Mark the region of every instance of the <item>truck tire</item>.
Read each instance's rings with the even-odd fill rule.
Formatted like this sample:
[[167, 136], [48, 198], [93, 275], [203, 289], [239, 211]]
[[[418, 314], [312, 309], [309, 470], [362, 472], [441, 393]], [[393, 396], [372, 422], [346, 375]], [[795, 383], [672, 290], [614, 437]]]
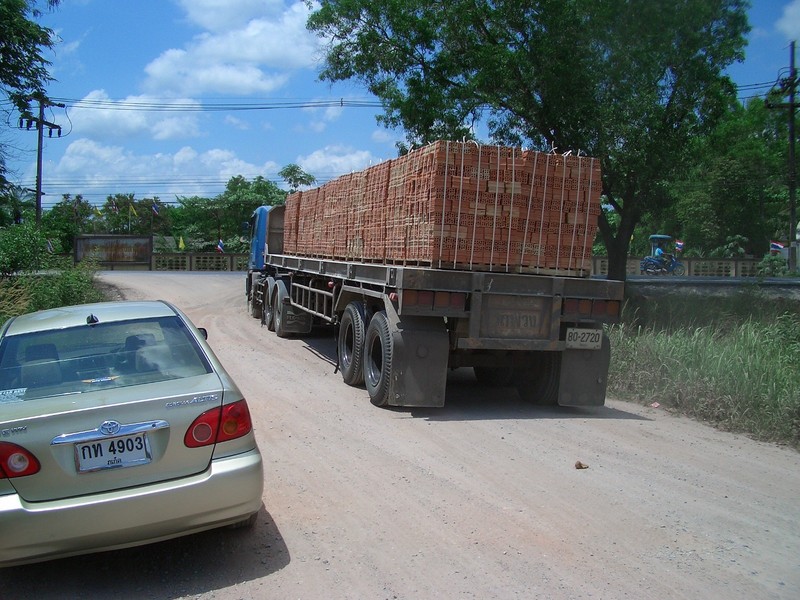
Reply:
[[262, 323], [267, 326], [268, 331], [275, 332], [275, 312], [274, 308], [276, 299], [276, 293], [273, 292], [271, 296], [267, 296], [268, 293], [265, 289], [265, 305], [262, 317]]
[[364, 304], [358, 301], [353, 301], [347, 305], [340, 321], [337, 348], [338, 360], [344, 383], [351, 386], [356, 386], [364, 383], [363, 363], [364, 345], [366, 330], [366, 322]]
[[492, 367], [474, 366], [473, 370], [479, 383], [489, 386], [500, 387], [511, 385], [513, 380], [514, 372], [513, 367]]
[[278, 337], [283, 338], [290, 337], [284, 327], [283, 302], [284, 298], [288, 297], [288, 291], [284, 282], [280, 280], [277, 280], [275, 286], [275, 291], [273, 295], [273, 303], [274, 317], [273, 317], [275, 332]]
[[519, 369], [514, 378], [514, 384], [521, 398], [525, 401], [542, 406], [555, 406], [558, 402], [558, 397], [561, 363], [561, 354], [557, 352], [532, 352], [530, 369]]
[[260, 303], [256, 297], [256, 287], [252, 288], [248, 297], [248, 311], [251, 317], [258, 319], [262, 319], [262, 307]]
[[384, 406], [388, 403], [394, 347], [388, 319], [384, 310], [373, 315], [366, 330], [363, 363], [363, 370], [364, 382], [372, 404], [376, 406]]

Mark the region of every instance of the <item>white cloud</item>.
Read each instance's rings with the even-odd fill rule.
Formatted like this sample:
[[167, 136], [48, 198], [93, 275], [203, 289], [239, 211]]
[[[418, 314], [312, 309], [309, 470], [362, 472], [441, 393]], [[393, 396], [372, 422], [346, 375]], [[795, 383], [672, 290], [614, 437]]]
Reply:
[[[104, 90], [94, 90], [77, 103], [68, 113], [75, 133], [89, 136], [96, 139], [126, 138], [133, 136], [148, 136], [156, 140], [184, 139], [199, 136], [198, 113], [176, 112], [168, 112], [170, 107], [192, 108], [201, 106], [197, 101], [185, 98], [163, 99], [145, 95], [131, 96], [121, 100], [112, 100]], [[148, 107], [163, 109], [161, 110], [147, 110]]]
[[333, 145], [317, 150], [306, 156], [298, 157], [297, 163], [303, 170], [320, 178], [327, 174], [336, 176], [363, 169], [380, 161], [368, 151], [358, 150], [345, 146]]
[[237, 28], [246, 24], [250, 19], [270, 15], [283, 8], [283, 0], [178, 0], [178, 4], [186, 11], [189, 21], [203, 28], [214, 31], [222, 31]]
[[226, 115], [224, 119], [225, 124], [235, 128], [242, 131], [246, 131], [250, 129], [250, 125], [245, 121], [237, 117], [230, 115]]
[[250, 163], [238, 157], [234, 151], [223, 149], [213, 149], [201, 152], [187, 146], [181, 148], [174, 153], [137, 154], [120, 146], [104, 145], [95, 141], [83, 138], [70, 143], [60, 160], [48, 175], [48, 182], [70, 181], [70, 193], [104, 197], [118, 193], [135, 193], [138, 198], [156, 194], [161, 197], [198, 195], [205, 196], [214, 196], [221, 192], [228, 180], [238, 174], [250, 179], [257, 176], [274, 177], [279, 168], [276, 163], [269, 161], [260, 165]]
[[800, 35], [800, 0], [793, 0], [785, 6], [781, 17], [776, 24], [776, 28], [785, 35], [786, 39], [797, 39]]
[[310, 8], [303, 2], [296, 2], [284, 10], [282, 2], [261, 3], [243, 0], [227, 3], [222, 0], [181, 0], [191, 19], [209, 30], [197, 36], [183, 47], [168, 49], [146, 66], [145, 88], [162, 95], [166, 93], [189, 95], [211, 92], [244, 95], [256, 93], [269, 93], [287, 84], [291, 70], [311, 68], [315, 65], [320, 45], [319, 40], [305, 28]]

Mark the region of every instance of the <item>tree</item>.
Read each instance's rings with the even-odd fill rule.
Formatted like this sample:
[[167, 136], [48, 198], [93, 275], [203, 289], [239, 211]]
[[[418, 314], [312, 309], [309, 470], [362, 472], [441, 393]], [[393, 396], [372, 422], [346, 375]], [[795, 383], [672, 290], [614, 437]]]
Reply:
[[280, 170], [277, 174], [290, 186], [290, 192], [295, 192], [302, 186], [310, 186], [316, 183], [316, 178], [312, 175], [304, 171], [299, 165], [293, 163], [287, 165]]
[[79, 194], [73, 198], [70, 194], [64, 194], [61, 201], [57, 203], [48, 211], [43, 214], [42, 221], [42, 228], [48, 238], [52, 238], [56, 244], [65, 252], [69, 252], [73, 250], [76, 236], [89, 231], [94, 212], [94, 207]]
[[35, 200], [33, 200], [30, 191], [18, 186], [8, 186], [4, 192], [0, 192], [0, 227], [4, 227], [13, 224], [20, 224], [24, 219], [26, 215], [31, 214], [35, 211]]
[[783, 115], [767, 109], [762, 99], [753, 99], [747, 106], [735, 105], [708, 135], [695, 137], [689, 147], [692, 160], [669, 186], [669, 193], [674, 199], [670, 213], [658, 215], [662, 231], [679, 233], [689, 248], [697, 248], [707, 254], [726, 254], [731, 241], [746, 241], [742, 248], [749, 254], [763, 255], [768, 252], [771, 239], [779, 239], [785, 227], [784, 211], [787, 204], [785, 175], [786, 155], [786, 126]]
[[[48, 70], [50, 63], [43, 57], [43, 50], [52, 48], [55, 42], [52, 31], [35, 23], [32, 19], [40, 15], [35, 0], [0, 0], [0, 91], [23, 116], [30, 115], [30, 105], [33, 100], [45, 98], [45, 86], [51, 79]], [[0, 187], [7, 185], [5, 174], [5, 148], [0, 147]], [[48, 0], [47, 5], [51, 8], [59, 5], [59, 0]]]
[[513, 145], [531, 144], [534, 148], [583, 151], [602, 160], [604, 201], [620, 216], [616, 227], [602, 214], [599, 224], [609, 255], [609, 278], [624, 279], [628, 245], [636, 224], [645, 212], [665, 200], [663, 183], [681, 162], [691, 136], [711, 125], [733, 98], [733, 86], [722, 70], [741, 57], [747, 31], [746, 0], [617, 1], [613, 0], [453, 0], [446, 3], [427, 0], [327, 0], [309, 18], [308, 27], [329, 41], [322, 78], [333, 82], [357, 77], [383, 102], [384, 114], [378, 119], [387, 126], [402, 127], [413, 145], [444, 137], [472, 136], [477, 124], [485, 125], [494, 141]]

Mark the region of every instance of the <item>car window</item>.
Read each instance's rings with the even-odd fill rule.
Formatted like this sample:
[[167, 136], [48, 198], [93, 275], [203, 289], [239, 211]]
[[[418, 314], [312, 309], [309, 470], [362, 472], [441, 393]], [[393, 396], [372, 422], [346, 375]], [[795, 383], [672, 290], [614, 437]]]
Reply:
[[177, 316], [107, 323], [17, 335], [6, 336], [0, 344], [0, 402], [16, 401], [56, 395], [80, 393], [99, 389], [142, 384], [195, 376], [211, 372], [211, 367], [190, 331]]

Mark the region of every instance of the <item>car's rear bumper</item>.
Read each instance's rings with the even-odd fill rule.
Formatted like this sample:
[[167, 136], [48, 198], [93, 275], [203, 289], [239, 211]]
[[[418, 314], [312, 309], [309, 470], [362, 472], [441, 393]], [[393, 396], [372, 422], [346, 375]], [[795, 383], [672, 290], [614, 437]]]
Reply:
[[238, 522], [258, 511], [262, 501], [263, 483], [262, 460], [258, 448], [246, 453], [214, 460], [205, 472], [185, 478], [107, 493], [48, 502], [27, 503], [15, 494], [0, 496], [0, 567], [4, 567], [91, 552], [115, 549], [149, 543], [198, 532]]

